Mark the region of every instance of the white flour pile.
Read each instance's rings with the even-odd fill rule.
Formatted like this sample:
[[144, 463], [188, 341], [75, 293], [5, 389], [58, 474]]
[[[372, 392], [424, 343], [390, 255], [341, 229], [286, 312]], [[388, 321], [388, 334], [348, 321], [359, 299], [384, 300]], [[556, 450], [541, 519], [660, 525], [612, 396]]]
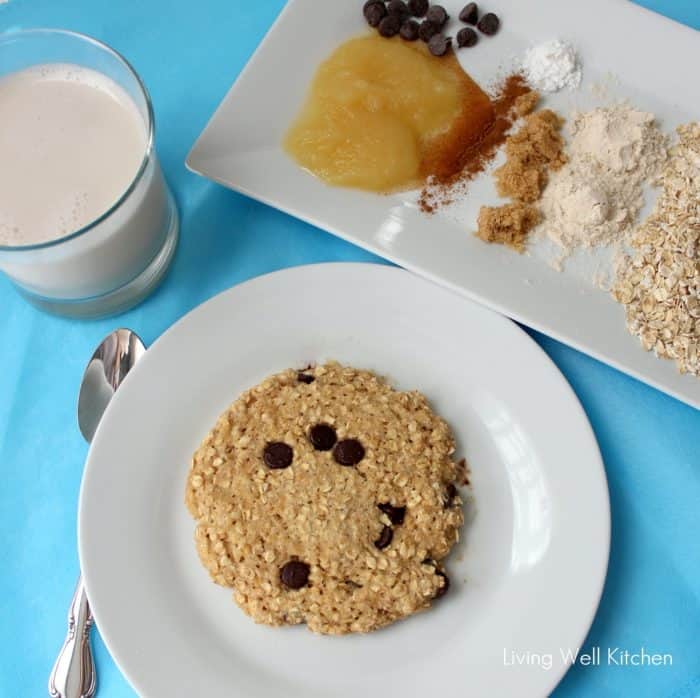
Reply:
[[573, 47], [560, 40], [552, 40], [533, 47], [526, 52], [522, 66], [522, 71], [525, 78], [532, 87], [541, 92], [556, 92], [562, 89], [578, 89], [582, 78], [582, 72], [579, 58]]
[[540, 202], [543, 221], [533, 237], [547, 236], [557, 245], [559, 253], [555, 266], [578, 248], [612, 245], [625, 242], [625, 238], [635, 223], [644, 202], [642, 186], [648, 182], [655, 183], [667, 156], [667, 140], [655, 124], [654, 116], [625, 104], [597, 109], [573, 114], [569, 127], [571, 138], [568, 150], [569, 162], [560, 170], [551, 174], [549, 183]]

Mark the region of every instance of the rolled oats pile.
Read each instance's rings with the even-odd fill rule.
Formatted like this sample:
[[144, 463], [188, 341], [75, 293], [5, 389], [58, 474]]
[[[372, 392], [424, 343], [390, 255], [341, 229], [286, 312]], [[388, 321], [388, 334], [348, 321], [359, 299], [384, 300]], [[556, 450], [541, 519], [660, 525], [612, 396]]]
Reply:
[[628, 330], [639, 337], [645, 350], [653, 350], [660, 357], [674, 359], [680, 372], [700, 375], [700, 123], [694, 122], [678, 127], [679, 143], [671, 152], [671, 157], [662, 176], [662, 191], [651, 214], [634, 232], [630, 241], [632, 252], [619, 256], [616, 266], [617, 279], [612, 292], [614, 298], [625, 305]]

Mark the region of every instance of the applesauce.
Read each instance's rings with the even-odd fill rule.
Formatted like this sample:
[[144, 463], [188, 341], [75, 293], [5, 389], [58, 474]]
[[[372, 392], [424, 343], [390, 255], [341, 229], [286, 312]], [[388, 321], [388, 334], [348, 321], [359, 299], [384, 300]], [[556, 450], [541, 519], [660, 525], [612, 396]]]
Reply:
[[462, 69], [453, 53], [441, 58], [430, 55], [422, 42], [405, 42], [398, 38], [386, 39], [375, 34], [348, 40], [340, 46], [319, 66], [300, 114], [285, 136], [284, 147], [297, 163], [329, 184], [380, 192], [411, 188], [419, 184], [429, 175], [445, 175], [439, 171], [458, 162], [454, 155], [474, 145], [493, 124], [496, 115], [489, 97]]

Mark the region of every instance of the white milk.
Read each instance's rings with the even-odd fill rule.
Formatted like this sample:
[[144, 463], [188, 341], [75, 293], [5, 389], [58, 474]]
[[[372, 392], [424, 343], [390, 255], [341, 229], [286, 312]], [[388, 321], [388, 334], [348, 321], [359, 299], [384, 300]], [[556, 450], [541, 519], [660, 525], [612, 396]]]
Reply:
[[[106, 76], [87, 68], [70, 64], [45, 64], [0, 77], [0, 245], [19, 247], [44, 243], [64, 237], [95, 221], [117, 203], [134, 181], [148, 152], [148, 129], [146, 119], [123, 88]], [[153, 151], [133, 193], [108, 217], [86, 233], [56, 245], [33, 251], [0, 251], [0, 265], [18, 285], [39, 296], [68, 299], [81, 299], [110, 292], [137, 277], [160, 250], [173, 218], [166, 189]]]

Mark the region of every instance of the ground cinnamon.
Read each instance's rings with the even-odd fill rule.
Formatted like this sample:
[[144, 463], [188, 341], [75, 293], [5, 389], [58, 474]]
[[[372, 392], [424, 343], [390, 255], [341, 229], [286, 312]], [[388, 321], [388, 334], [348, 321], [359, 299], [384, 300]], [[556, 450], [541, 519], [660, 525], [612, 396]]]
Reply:
[[423, 212], [432, 213], [437, 207], [451, 203], [455, 186], [467, 182], [486, 169], [495, 156], [498, 149], [505, 141], [507, 134], [518, 115], [515, 108], [517, 102], [521, 109], [526, 108], [532, 98], [524, 98], [533, 92], [520, 75], [510, 75], [487, 103], [481, 101], [476, 109], [465, 110], [456, 124], [434, 150], [432, 157], [424, 160], [424, 173], [428, 182], [421, 192], [418, 203]]

